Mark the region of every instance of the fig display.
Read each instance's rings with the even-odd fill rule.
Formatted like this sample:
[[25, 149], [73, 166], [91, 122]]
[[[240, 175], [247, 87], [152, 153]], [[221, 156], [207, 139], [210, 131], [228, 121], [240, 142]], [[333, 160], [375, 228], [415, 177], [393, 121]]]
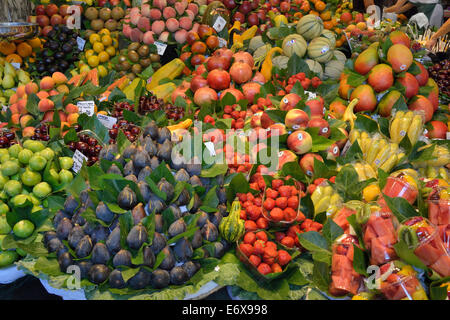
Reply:
[[139, 149], [133, 157], [133, 161], [135, 169], [138, 172], [145, 167], [150, 165], [150, 160], [151, 160], [150, 156], [146, 153], [144, 149], [140, 150]]
[[92, 251], [92, 255], [91, 259], [94, 264], [107, 264], [111, 257], [109, 252], [105, 244], [100, 242], [99, 242], [97, 243], [96, 243]]
[[161, 263], [159, 267], [160, 268], [166, 270], [171, 270], [174, 266], [176, 261], [175, 260], [172, 250], [169, 246], [167, 246], [161, 251], [164, 252], [165, 257]]
[[184, 262], [189, 260], [193, 255], [193, 248], [191, 244], [187, 238], [185, 237], [184, 237], [177, 241], [177, 242], [173, 249], [174, 254], [177, 261], [180, 262]]
[[202, 211], [200, 211], [195, 214], [200, 214], [200, 216], [197, 221], [197, 227], [198, 225], [201, 229], [208, 221], [209, 223], [209, 216], [206, 212]]
[[45, 233], [43, 239], [43, 244], [46, 246], [48, 246], [49, 241], [55, 238], [57, 238], [57, 235], [55, 231], [48, 231], [46, 232]]
[[220, 204], [226, 204], [227, 200], [226, 191], [224, 187], [216, 189], [216, 193]]
[[143, 265], [145, 265], [151, 268], [152, 268], [155, 262], [156, 258], [151, 247], [150, 246], [146, 246], [143, 250]]
[[68, 238], [68, 242], [71, 248], [76, 248], [79, 242], [84, 236], [85, 235], [83, 229], [79, 225], [75, 225], [70, 232]]
[[163, 160], [167, 163], [169, 163], [171, 159], [172, 151], [172, 143], [169, 141], [171, 140], [165, 140], [164, 143], [160, 144], [158, 144], [157, 151], [157, 156], [158, 158]]
[[127, 242], [128, 246], [132, 249], [137, 250], [141, 247], [143, 243], [148, 241], [148, 235], [147, 231], [145, 227], [141, 225], [135, 225], [130, 231], [127, 237]]
[[179, 206], [179, 207], [188, 205], [190, 201], [191, 198], [188, 190], [185, 189], [184, 188], [177, 199], [176, 198], [175, 205]]
[[184, 220], [185, 219], [180, 218], [172, 223], [169, 227], [168, 232], [169, 237], [174, 237], [177, 235], [185, 232], [187, 228], [186, 224]]
[[63, 219], [66, 218], [70, 219], [70, 215], [68, 215], [65, 211], [61, 210], [59, 210], [55, 215], [54, 219], [53, 220], [53, 224], [55, 228], [56, 228]]
[[202, 235], [204, 239], [210, 242], [213, 242], [217, 240], [218, 236], [218, 231], [215, 225], [208, 221], [201, 229]]
[[79, 242], [76, 248], [75, 247], [75, 252], [78, 258], [84, 258], [90, 255], [91, 251], [92, 251], [93, 245], [91, 238], [87, 235], [85, 235]]
[[84, 211], [79, 210], [78, 212], [73, 215], [71, 220], [73, 225], [78, 224], [80, 226], [84, 226], [86, 224], [86, 220], [85, 219], [82, 215], [82, 214]]
[[105, 159], [109, 161], [113, 161], [115, 158], [115, 154], [119, 153], [118, 152], [118, 148], [116, 144], [110, 144], [100, 150], [99, 157], [101, 159]]
[[96, 284], [100, 284], [104, 282], [108, 279], [110, 273], [110, 269], [105, 265], [101, 264], [94, 264], [89, 271], [88, 276], [89, 274], [89, 279], [92, 283]]
[[152, 244], [150, 247], [155, 255], [155, 256], [159, 254], [160, 251], [166, 247], [167, 243], [166, 239], [161, 233], [157, 232], [154, 233], [154, 237], [152, 243]]
[[123, 158], [126, 159], [131, 159], [136, 153], [137, 149], [135, 144], [132, 144], [125, 148], [122, 154]]
[[157, 156], [153, 156], [151, 159], [150, 166], [152, 170], [155, 170], [160, 164], [159, 160]]
[[157, 147], [155, 143], [151, 138], [152, 137], [148, 137], [146, 138], [145, 139], [144, 146], [144, 150], [147, 152], [148, 156], [152, 157], [156, 155], [157, 153]]
[[61, 240], [67, 240], [68, 237], [70, 232], [72, 229], [72, 223], [70, 219], [68, 218], [63, 218], [58, 225], [56, 229], [56, 232], [58, 236]]
[[115, 254], [121, 249], [120, 240], [120, 228], [118, 225], [117, 227], [113, 229], [113, 230], [108, 237], [106, 241], [106, 245], [108, 249], [111, 254]]
[[105, 222], [106, 223], [111, 223], [114, 218], [115, 215], [114, 214], [107, 206], [103, 201], [100, 201], [98, 205], [97, 206], [95, 213], [97, 218]]
[[95, 228], [91, 235], [91, 238], [94, 244], [95, 244], [98, 242], [105, 242], [108, 237], [110, 233], [109, 229], [105, 227], [101, 226], [99, 226]]
[[123, 278], [121, 271], [117, 269], [116, 269], [112, 271], [109, 276], [109, 283], [110, 287], [114, 288], [121, 289], [126, 287], [126, 284]]
[[123, 249], [116, 253], [115, 255], [112, 262], [114, 267], [123, 266], [131, 266], [132, 262], [131, 263], [132, 256], [130, 252], [127, 250]]
[[123, 209], [128, 210], [132, 209], [133, 207], [137, 205], [137, 197], [134, 191], [128, 186], [127, 186], [119, 193], [117, 201], [119, 206]]
[[141, 268], [138, 273], [128, 280], [128, 285], [133, 289], [137, 290], [142, 289], [146, 287], [150, 284], [151, 280], [151, 273], [145, 269]]
[[180, 285], [187, 281], [189, 278], [188, 274], [185, 269], [184, 269], [180, 266], [176, 267], [174, 267], [170, 272], [170, 282], [175, 285]]
[[193, 213], [197, 212], [199, 208], [200, 208], [202, 204], [202, 200], [200, 198], [197, 193], [194, 193], [193, 197], [194, 197], [192, 209], [191, 207], [190, 212]]
[[151, 277], [151, 285], [156, 289], [160, 289], [164, 288], [168, 286], [170, 282], [170, 275], [168, 271], [160, 269], [157, 269], [152, 272]]
[[49, 252], [56, 252], [62, 248], [63, 248], [63, 244], [59, 238], [53, 238], [48, 242], [47, 247]]
[[215, 242], [214, 245], [215, 250], [214, 253], [214, 257], [217, 258], [221, 258], [224, 254], [226, 249], [224, 245], [220, 242]]
[[203, 185], [200, 179], [197, 175], [193, 175], [192, 177], [191, 175], [189, 182], [193, 187], [196, 186], [203, 186]]

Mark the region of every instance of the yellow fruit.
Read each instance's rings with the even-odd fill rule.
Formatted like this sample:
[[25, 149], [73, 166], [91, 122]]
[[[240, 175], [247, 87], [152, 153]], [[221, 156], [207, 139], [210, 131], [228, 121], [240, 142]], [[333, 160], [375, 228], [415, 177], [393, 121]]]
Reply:
[[102, 35], [110, 35], [110, 31], [107, 29], [105, 28], [103, 29], [97, 34]]
[[114, 57], [116, 54], [116, 49], [112, 46], [108, 46], [110, 47], [107, 47], [105, 51], [109, 54], [110, 57]]
[[118, 48], [118, 44], [119, 44], [117, 39], [115, 38], [113, 38], [113, 46], [114, 48]]
[[94, 43], [101, 41], [100, 35], [98, 34], [94, 34], [96, 33], [92, 34], [91, 34], [89, 38], [89, 42], [93, 45], [94, 45]]
[[106, 47], [110, 46], [112, 43], [112, 39], [110, 35], [104, 35], [101, 40], [102, 44]]
[[108, 73], [108, 71], [104, 66], [100, 65], [99, 67], [98, 65], [98, 71], [99, 75], [101, 78], [105, 77]]
[[88, 63], [90, 67], [94, 67], [93, 68], [98, 66], [99, 64], [99, 57], [94, 55], [92, 56], [88, 59]]
[[413, 300], [428, 300], [428, 298], [424, 290], [422, 289], [418, 289], [420, 290], [415, 291], [412, 295]]
[[100, 42], [95, 42], [93, 46], [93, 50], [97, 53], [99, 53], [103, 51], [104, 51], [104, 45]]
[[86, 59], [87, 59], [93, 55], [95, 54], [94, 50], [90, 49], [86, 51], [85, 54]]
[[100, 61], [100, 63], [104, 63], [108, 61], [109, 61], [110, 56], [109, 55], [106, 51], [103, 51], [98, 54], [98, 57]]
[[367, 186], [363, 190], [363, 199], [367, 202], [369, 202], [375, 200], [381, 193], [379, 186], [375, 184]]
[[[89, 66], [87, 65], [83, 65], [80, 69], [80, 73], [90, 72], [89, 71], [91, 70]], [[93, 57], [95, 57], [94, 55]]]

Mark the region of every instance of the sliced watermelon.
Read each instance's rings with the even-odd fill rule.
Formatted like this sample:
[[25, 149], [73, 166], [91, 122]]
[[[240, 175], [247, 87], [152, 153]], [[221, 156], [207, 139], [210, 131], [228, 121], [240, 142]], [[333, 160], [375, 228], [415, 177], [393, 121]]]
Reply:
[[353, 262], [354, 254], [354, 248], [352, 244], [351, 246], [349, 246], [348, 250], [346, 255], [349, 260]]
[[384, 238], [373, 238], [371, 244], [371, 258], [370, 260], [372, 264], [379, 265], [390, 261], [396, 258], [397, 257], [394, 250], [383, 242]]
[[373, 228], [376, 234], [380, 237], [388, 235], [395, 234], [395, 230], [391, 219], [384, 219], [380, 217], [377, 217], [373, 222], [371, 225]]
[[414, 252], [419, 258], [422, 262], [428, 266], [431, 265], [437, 261], [441, 256], [445, 254], [443, 246], [441, 248], [437, 248], [430, 243], [432, 242], [430, 242], [419, 245]]
[[442, 276], [445, 277], [450, 276], [450, 256], [446, 254], [444, 254], [436, 260], [436, 262], [430, 265], [431, 268]]
[[332, 256], [332, 269], [331, 267], [332, 273], [338, 271], [351, 272], [353, 269], [352, 261], [347, 258], [347, 256], [339, 255], [336, 254]]
[[364, 233], [363, 240], [368, 250], [369, 249], [370, 251], [371, 243], [372, 239], [377, 237], [377, 235], [371, 225], [367, 225]]
[[440, 224], [439, 221], [440, 212], [439, 205], [436, 201], [429, 201], [428, 204], [428, 219], [434, 224], [438, 225]]
[[347, 222], [347, 217], [348, 217], [356, 213], [357, 212], [346, 207], [344, 207], [338, 211], [333, 220], [336, 224], [340, 226], [344, 231], [344, 233], [349, 233], [349, 229], [350, 225], [348, 221]]

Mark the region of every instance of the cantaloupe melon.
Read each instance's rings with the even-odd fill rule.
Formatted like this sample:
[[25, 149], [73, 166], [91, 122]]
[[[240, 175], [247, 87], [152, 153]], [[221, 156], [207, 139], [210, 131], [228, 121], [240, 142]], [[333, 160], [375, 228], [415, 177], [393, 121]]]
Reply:
[[321, 18], [317, 16], [310, 14], [303, 17], [298, 21], [296, 29], [298, 34], [302, 35], [307, 41], [311, 40], [319, 36], [321, 33], [323, 29], [323, 22]]
[[325, 63], [329, 61], [330, 61], [333, 56], [333, 52], [331, 48], [330, 41], [325, 38], [321, 37], [317, 37], [310, 42], [307, 49], [308, 55], [311, 59], [318, 61], [316, 62]]
[[338, 60], [330, 60], [325, 66], [324, 77], [326, 78], [333, 79], [335, 80], [340, 78], [340, 76], [344, 69], [344, 63]]
[[307, 43], [306, 42], [302, 36], [298, 34], [291, 34], [286, 37], [283, 41], [282, 46], [283, 51], [286, 56], [291, 57], [294, 52], [297, 56], [302, 57], [305, 55], [307, 47]]
[[306, 59], [305, 61], [307, 64], [310, 70], [318, 75], [320, 79], [323, 79], [323, 69], [321, 65], [321, 64], [316, 61], [310, 59]]
[[329, 40], [331, 45], [331, 48], [334, 49], [336, 44], [336, 38], [335, 33], [329, 30], [325, 29], [324, 29], [320, 35], [320, 36], [325, 38]]
[[333, 53], [334, 57], [338, 60], [345, 64], [345, 63], [347, 59], [347, 56], [346, 58], [345, 54], [338, 50], [334, 50]]

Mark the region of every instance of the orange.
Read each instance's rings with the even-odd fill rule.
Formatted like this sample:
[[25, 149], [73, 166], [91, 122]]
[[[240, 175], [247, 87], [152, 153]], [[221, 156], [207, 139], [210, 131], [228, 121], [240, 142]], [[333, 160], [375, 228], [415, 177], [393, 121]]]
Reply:
[[42, 44], [40, 38], [36, 37], [36, 38], [31, 39], [26, 42], [33, 48], [40, 48]]
[[326, 4], [325, 3], [321, 1], [317, 1], [316, 3], [315, 1], [315, 9], [319, 11], [321, 11], [325, 10], [326, 6]]
[[17, 52], [20, 56], [24, 58], [29, 57], [32, 53], [32, 48], [28, 43], [24, 42], [21, 42], [17, 47]]
[[332, 29], [333, 26], [331, 21], [325, 21], [323, 22], [324, 28], [329, 30]]
[[98, 56], [100, 63], [104, 63], [108, 61], [110, 58], [109, 54], [105, 51], [103, 51], [99, 53]]
[[7, 56], [8, 55], [12, 54], [16, 51], [16, 47], [15, 43], [6, 41], [2, 41], [1, 43], [0, 41], [0, 53]]
[[334, 16], [331, 20], [334, 26], [336, 26], [338, 23], [337, 19], [336, 19]]
[[22, 59], [19, 55], [15, 54], [11, 54], [6, 57], [6, 61], [10, 63], [18, 63], [22, 64], [23, 60]]
[[321, 19], [325, 21], [330, 20], [331, 18], [331, 11], [324, 11], [326, 12], [322, 12], [320, 15]]
[[342, 30], [339, 28], [335, 28], [334, 30], [337, 35], [341, 34]]
[[312, 10], [308, 13], [318, 16], [319, 16], [319, 13], [316, 11]]
[[342, 39], [340, 39], [336, 41], [336, 47], [340, 47], [344, 44], [343, 43]]

